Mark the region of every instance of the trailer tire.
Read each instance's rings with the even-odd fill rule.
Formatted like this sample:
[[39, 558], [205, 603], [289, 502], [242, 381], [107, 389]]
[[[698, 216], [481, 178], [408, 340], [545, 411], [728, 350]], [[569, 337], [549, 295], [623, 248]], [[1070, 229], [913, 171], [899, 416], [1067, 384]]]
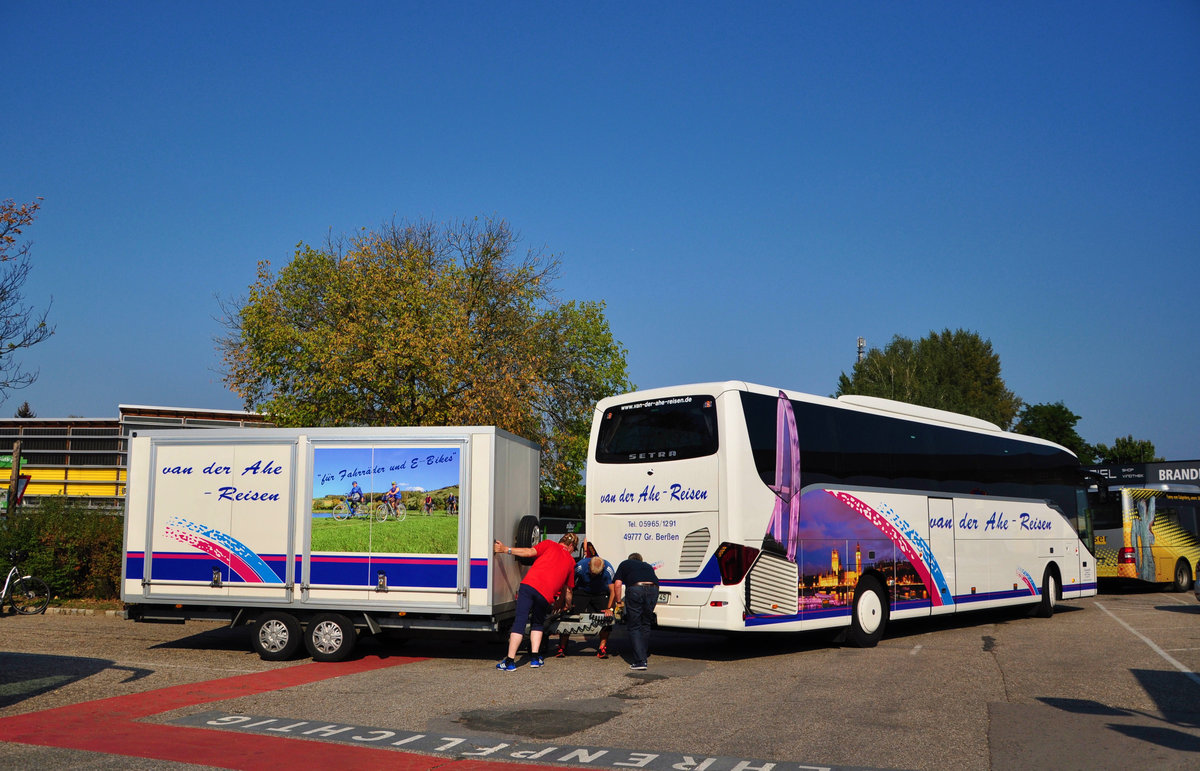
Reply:
[[[533, 515], [525, 515], [518, 523], [514, 545], [521, 548], [529, 548], [537, 545], [543, 537], [539, 518]], [[534, 558], [519, 557], [518, 561], [524, 565], [532, 565]]]
[[541, 539], [541, 530], [540, 521], [537, 516], [531, 515], [525, 515], [518, 523], [516, 534], [515, 545], [522, 548], [534, 547]]
[[354, 649], [356, 641], [356, 631], [352, 622], [343, 615], [335, 613], [319, 613], [309, 622], [304, 633], [304, 642], [314, 661], [325, 662], [333, 662], [345, 660]]
[[268, 611], [258, 615], [253, 622], [251, 642], [252, 649], [265, 661], [283, 661], [293, 657], [301, 645], [302, 636], [300, 624], [295, 617], [287, 613], [276, 611]]

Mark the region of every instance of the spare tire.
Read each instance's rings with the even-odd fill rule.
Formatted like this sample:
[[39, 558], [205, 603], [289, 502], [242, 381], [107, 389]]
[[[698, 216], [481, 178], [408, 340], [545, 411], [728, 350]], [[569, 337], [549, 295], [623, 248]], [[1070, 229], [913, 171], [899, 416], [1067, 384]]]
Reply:
[[[539, 517], [532, 515], [525, 515], [518, 523], [514, 545], [521, 548], [529, 548], [534, 546], [542, 540], [542, 534]], [[534, 558], [526, 557], [518, 557], [518, 561], [524, 565], [532, 565]]]

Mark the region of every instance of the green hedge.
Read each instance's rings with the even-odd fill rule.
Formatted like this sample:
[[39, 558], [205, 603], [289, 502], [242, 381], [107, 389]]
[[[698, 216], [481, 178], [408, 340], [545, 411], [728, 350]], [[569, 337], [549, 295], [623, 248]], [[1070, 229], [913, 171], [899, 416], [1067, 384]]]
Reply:
[[0, 518], [0, 560], [7, 571], [9, 551], [13, 549], [27, 553], [21, 565], [25, 572], [41, 577], [49, 585], [52, 598], [118, 599], [119, 595], [123, 524], [122, 513], [73, 505], [65, 498], [42, 498], [38, 506], [21, 506], [10, 516]]

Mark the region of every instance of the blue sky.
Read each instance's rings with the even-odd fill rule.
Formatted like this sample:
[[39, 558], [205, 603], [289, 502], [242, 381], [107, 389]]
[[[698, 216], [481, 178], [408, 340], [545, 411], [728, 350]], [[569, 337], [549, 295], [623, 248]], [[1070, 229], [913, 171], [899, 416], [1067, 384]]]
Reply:
[[10, 85], [0, 93], [1, 199], [45, 198], [30, 238], [36, 267], [24, 291], [31, 304], [52, 303], [56, 336], [22, 356], [41, 378], [0, 405], [9, 415], [27, 398], [39, 416], [114, 416], [119, 403], [219, 408], [242, 406], [224, 386], [213, 338], [220, 333], [218, 299], [243, 296], [260, 259], [283, 265], [297, 246], [399, 219], [506, 218], [529, 246], [561, 256], [560, 297], [605, 301], [612, 331], [628, 350], [631, 379], [642, 387], [734, 378], [827, 395], [853, 363], [857, 336], [880, 348], [897, 334], [915, 339], [942, 328], [973, 330], [994, 343], [1008, 386], [1029, 403], [1061, 401], [1083, 417], [1077, 428], [1087, 441], [1108, 443], [1127, 434], [1151, 440], [1167, 459], [1200, 458], [1200, 309], [1200, 3], [1180, 2], [839, 3], [242, 3], [5, 3], [0, 6], [0, 60]]

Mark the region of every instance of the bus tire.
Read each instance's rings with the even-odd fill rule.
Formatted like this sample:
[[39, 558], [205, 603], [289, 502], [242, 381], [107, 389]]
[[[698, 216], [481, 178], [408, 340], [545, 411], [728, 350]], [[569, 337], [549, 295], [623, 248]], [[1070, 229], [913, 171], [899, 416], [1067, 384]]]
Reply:
[[283, 661], [291, 658], [299, 648], [302, 640], [301, 628], [297, 619], [290, 614], [276, 611], [267, 611], [258, 615], [252, 625], [251, 648], [264, 661]]
[[1034, 611], [1034, 616], [1040, 618], [1049, 618], [1053, 616], [1058, 598], [1058, 578], [1056, 573], [1052, 568], [1047, 568], [1043, 581], [1041, 599]]
[[1179, 559], [1175, 567], [1174, 580], [1171, 587], [1173, 592], [1187, 592], [1192, 586], [1192, 575], [1191, 568], [1186, 559]]
[[319, 613], [309, 622], [304, 633], [304, 641], [307, 649], [314, 661], [325, 662], [333, 662], [345, 660], [354, 649], [356, 641], [356, 631], [352, 622], [343, 615], [335, 613]]
[[853, 646], [863, 648], [875, 647], [884, 634], [889, 614], [889, 603], [883, 586], [876, 577], [868, 575], [860, 578], [856, 586], [851, 615], [851, 624], [847, 638]]

